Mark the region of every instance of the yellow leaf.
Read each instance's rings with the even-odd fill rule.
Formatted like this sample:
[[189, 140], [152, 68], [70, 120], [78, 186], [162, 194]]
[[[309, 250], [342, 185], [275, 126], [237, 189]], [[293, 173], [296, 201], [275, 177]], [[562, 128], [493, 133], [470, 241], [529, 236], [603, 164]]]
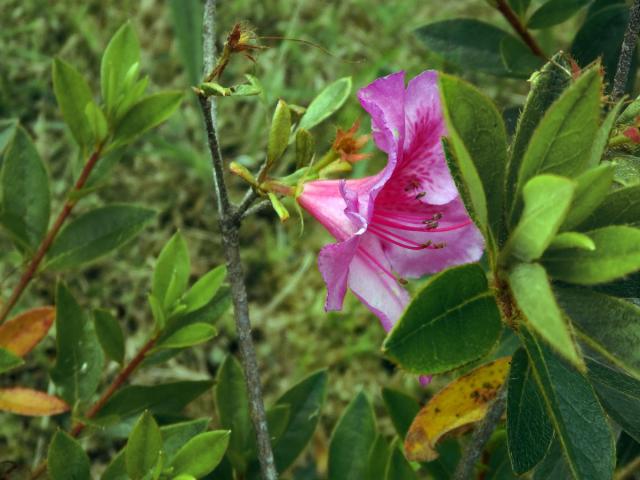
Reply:
[[21, 415], [34, 416], [46, 416], [59, 414], [69, 410], [69, 405], [61, 399], [43, 392], [21, 387], [8, 388], [0, 389], [0, 411], [5, 411]]
[[52, 307], [42, 307], [29, 310], [19, 315], [0, 326], [0, 347], [5, 349], [20, 357], [24, 356], [34, 348], [42, 339], [45, 336], [52, 325], [55, 318], [55, 309]]
[[491, 402], [507, 376], [509, 369], [511, 357], [504, 357], [479, 367], [467, 374], [453, 381], [431, 398], [414, 419], [407, 434], [404, 447], [407, 458], [412, 461], [431, 461], [439, 457], [435, 447], [438, 441], [446, 434], [479, 421], [484, 417]]

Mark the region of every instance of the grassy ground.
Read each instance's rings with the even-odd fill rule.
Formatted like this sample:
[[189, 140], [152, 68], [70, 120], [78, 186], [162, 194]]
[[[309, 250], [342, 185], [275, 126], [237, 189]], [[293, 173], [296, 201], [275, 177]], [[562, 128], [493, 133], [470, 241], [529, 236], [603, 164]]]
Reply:
[[[265, 98], [219, 103], [220, 133], [224, 157], [253, 167], [263, 160], [267, 121], [277, 98], [305, 106], [328, 82], [351, 74], [356, 89], [389, 72], [405, 69], [410, 77], [428, 68], [450, 68], [420, 45], [411, 32], [417, 26], [435, 20], [461, 15], [492, 20], [496, 17], [483, 1], [459, 0], [447, 2], [360, 0], [318, 2], [308, 0], [220, 1], [218, 41], [238, 20], [247, 20], [260, 35], [277, 35], [314, 41], [332, 54], [296, 42], [264, 41], [269, 47], [254, 63], [235, 60], [227, 75], [230, 84], [247, 72], [259, 77], [266, 90]], [[303, 236], [295, 219], [281, 226], [269, 211], [246, 222], [242, 240], [257, 345], [268, 402], [307, 373], [327, 366], [331, 371], [329, 401], [310, 456], [321, 462], [326, 455], [326, 441], [335, 419], [356, 390], [363, 387], [375, 400], [383, 426], [387, 427], [379, 396], [381, 386], [395, 386], [422, 395], [414, 378], [394, 371], [378, 352], [384, 335], [376, 319], [350, 296], [343, 312], [327, 315], [323, 310], [325, 290], [315, 264], [315, 253], [331, 238], [308, 219]], [[122, 23], [130, 19], [139, 34], [143, 51], [143, 67], [156, 87], [187, 87], [189, 83], [173, 34], [173, 22], [168, 2], [153, 0], [86, 1], [4, 0], [0, 9], [0, 118], [18, 117], [30, 131], [50, 171], [57, 208], [79, 164], [69, 133], [60, 121], [50, 81], [51, 57], [58, 55], [78, 66], [98, 92], [99, 59], [108, 39]], [[96, 205], [117, 201], [135, 202], [158, 209], [160, 220], [126, 248], [91, 266], [64, 277], [84, 305], [113, 309], [128, 331], [127, 350], [131, 353], [141, 344], [152, 323], [146, 300], [154, 258], [175, 229], [181, 229], [189, 243], [195, 278], [223, 260], [216, 228], [210, 178], [198, 111], [188, 101], [168, 123], [127, 150], [108, 186], [80, 203], [78, 214]], [[153, 383], [160, 380], [205, 378], [214, 374], [227, 352], [236, 350], [231, 318], [228, 314], [221, 322], [221, 334], [207, 346], [136, 374], [135, 383]], [[35, 461], [52, 429], [53, 423], [0, 414], [0, 460]], [[55, 353], [53, 338], [48, 339], [28, 367], [1, 379], [2, 384], [20, 383], [47, 390], [45, 370], [51, 366]], [[527, 83], [501, 81], [475, 74], [472, 78], [504, 108], [522, 102]], [[343, 110], [317, 130], [319, 152], [330, 146], [336, 126], [348, 127], [359, 116], [368, 130], [368, 123], [353, 94]], [[16, 281], [20, 260], [4, 241], [0, 245], [0, 290], [5, 298]], [[24, 307], [52, 303], [55, 278], [47, 274], [36, 281], [23, 302]], [[211, 398], [206, 397], [192, 406], [192, 415], [212, 415]], [[95, 448], [91, 451], [100, 464], [114, 452]]]

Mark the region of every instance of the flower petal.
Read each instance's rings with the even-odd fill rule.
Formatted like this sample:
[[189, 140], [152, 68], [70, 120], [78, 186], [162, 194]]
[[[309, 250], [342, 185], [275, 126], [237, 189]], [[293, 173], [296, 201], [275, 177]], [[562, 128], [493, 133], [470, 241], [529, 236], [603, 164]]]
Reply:
[[318, 257], [318, 266], [327, 287], [327, 295], [325, 305], [325, 310], [330, 311], [341, 310], [346, 292], [350, 266], [355, 255], [361, 236], [354, 236], [345, 241], [327, 245], [322, 248]]

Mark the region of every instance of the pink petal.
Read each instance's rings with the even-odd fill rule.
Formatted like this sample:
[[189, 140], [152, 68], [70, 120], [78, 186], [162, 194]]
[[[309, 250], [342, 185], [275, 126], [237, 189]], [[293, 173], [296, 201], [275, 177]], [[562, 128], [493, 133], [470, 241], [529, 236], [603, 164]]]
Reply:
[[341, 310], [346, 292], [349, 273], [349, 268], [356, 253], [361, 236], [355, 236], [345, 241], [327, 245], [322, 248], [318, 257], [318, 266], [327, 287], [327, 295], [325, 305], [325, 310], [330, 311]]
[[339, 240], [344, 240], [352, 236], [359, 229], [353, 224], [352, 220], [345, 215], [346, 204], [340, 189], [341, 180], [327, 180], [325, 181], [313, 181], [305, 184], [303, 191], [297, 199], [300, 205], [318, 220], [329, 232], [333, 236]]

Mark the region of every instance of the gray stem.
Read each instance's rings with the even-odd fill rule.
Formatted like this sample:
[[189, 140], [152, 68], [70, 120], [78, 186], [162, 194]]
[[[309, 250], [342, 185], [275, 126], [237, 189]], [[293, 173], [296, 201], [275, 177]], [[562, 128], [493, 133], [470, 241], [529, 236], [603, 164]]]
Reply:
[[636, 0], [630, 11], [629, 22], [624, 37], [620, 53], [611, 96], [615, 102], [622, 97], [627, 83], [634, 52], [640, 30], [640, 0]]
[[[216, 112], [214, 102], [209, 98], [199, 98], [204, 119], [213, 168], [213, 176], [217, 205], [220, 230], [227, 263], [228, 275], [234, 307], [234, 314], [242, 364], [244, 370], [249, 401], [250, 414], [256, 435], [257, 445], [257, 453], [260, 464], [263, 480], [277, 480], [277, 475], [266, 418], [256, 355], [251, 335], [248, 301], [239, 246], [239, 232], [240, 222], [235, 208], [230, 202], [224, 178], [224, 166], [219, 145], [216, 127]], [[207, 0], [205, 4], [203, 23], [203, 54], [205, 76], [213, 69], [215, 57], [215, 0]]]

